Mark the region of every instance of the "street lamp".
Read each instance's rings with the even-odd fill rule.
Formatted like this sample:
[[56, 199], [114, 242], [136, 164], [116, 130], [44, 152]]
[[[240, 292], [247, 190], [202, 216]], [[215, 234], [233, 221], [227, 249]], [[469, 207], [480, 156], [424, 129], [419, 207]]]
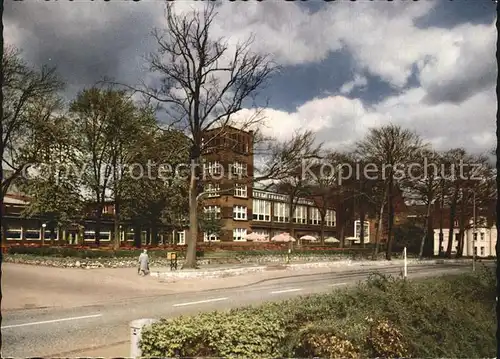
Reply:
[[43, 223], [42, 226], [42, 231], [41, 235], [42, 245], [44, 244], [45, 238], [45, 229], [47, 225], [45, 224], [47, 223]]

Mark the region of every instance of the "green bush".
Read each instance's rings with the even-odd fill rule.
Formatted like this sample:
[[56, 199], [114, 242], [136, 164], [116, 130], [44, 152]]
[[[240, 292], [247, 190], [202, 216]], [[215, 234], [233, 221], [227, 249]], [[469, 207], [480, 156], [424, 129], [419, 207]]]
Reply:
[[205, 313], [194, 317], [180, 317], [175, 319], [165, 320], [155, 323], [149, 328], [145, 329], [142, 334], [141, 349], [146, 355], [157, 357], [171, 357], [175, 356], [190, 357], [240, 357], [257, 358], [265, 356], [280, 356], [279, 345], [286, 335], [282, 321], [278, 312], [263, 311], [258, 316], [254, 311], [247, 309], [224, 312]]
[[[143, 249], [121, 249], [117, 250], [105, 249], [94, 249], [66, 246], [68, 247], [32, 246], [13, 246], [8, 248], [7, 253], [11, 255], [18, 254], [40, 257], [57, 257], [61, 258], [69, 257], [81, 259], [90, 258], [88, 259], [107, 258], [119, 258], [128, 259], [137, 258], [142, 253]], [[164, 250], [157, 249], [153, 250], [148, 250], [148, 253], [151, 258], [157, 258], [162, 257], [166, 258], [167, 254], [170, 250]], [[179, 258], [184, 258], [185, 253], [181, 251], [177, 251]], [[198, 251], [196, 256], [202, 257], [204, 253]]]
[[330, 293], [301, 297], [285, 301], [223, 312], [207, 313], [191, 317], [183, 317], [160, 321], [144, 331], [140, 346], [145, 356], [164, 357], [174, 356], [189, 357], [204, 356], [227, 357], [335, 357], [355, 358], [370, 357], [493, 357], [496, 349], [495, 293], [496, 279], [492, 271], [484, 268], [474, 273], [446, 276], [416, 281], [409, 281], [381, 275], [372, 275], [368, 280], [351, 289], [339, 289]]

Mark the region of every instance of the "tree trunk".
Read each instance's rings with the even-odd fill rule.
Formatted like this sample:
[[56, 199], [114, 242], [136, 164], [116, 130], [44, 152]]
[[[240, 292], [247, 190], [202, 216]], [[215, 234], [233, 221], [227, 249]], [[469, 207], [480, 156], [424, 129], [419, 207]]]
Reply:
[[321, 219], [320, 228], [320, 242], [322, 246], [324, 243], [325, 236], [324, 234], [325, 232], [324, 227], [325, 215], [322, 215]]
[[50, 245], [53, 246], [54, 246], [56, 237], [56, 226], [54, 222], [52, 221], [50, 225]]
[[157, 247], [159, 243], [158, 233], [158, 229], [156, 225], [154, 224], [152, 224], [151, 229], [151, 245]]
[[[114, 250], [118, 250], [121, 244], [121, 240], [120, 219], [120, 205], [119, 200], [116, 195], [115, 197], [114, 212], [114, 235], [113, 248]], [[115, 192], [116, 194], [116, 189]]]
[[146, 237], [145, 242], [147, 246], [150, 246], [151, 244], [152, 239], [151, 238], [151, 228], [149, 225], [146, 230]]
[[360, 236], [360, 242], [362, 247], [365, 248], [365, 233], [364, 229], [365, 213], [364, 208], [361, 204], [360, 213]]
[[450, 258], [451, 258], [452, 247], [453, 243], [454, 235], [454, 224], [456, 215], [456, 211], [458, 192], [458, 188], [455, 188], [455, 192], [453, 198], [450, 208], [450, 220], [449, 227], [448, 242], [445, 257]]
[[113, 229], [114, 234], [113, 247], [114, 250], [118, 250], [120, 246], [121, 242], [121, 233], [119, 221], [116, 215], [115, 214], [114, 223], [114, 231]]
[[345, 234], [345, 223], [342, 223], [341, 225], [340, 232], [340, 236], [339, 241], [340, 239], [340, 247], [343, 248], [344, 248]]
[[443, 229], [444, 225], [443, 222], [443, 215], [444, 199], [444, 195], [443, 184], [441, 184], [441, 190], [440, 209], [440, 226], [439, 239], [439, 243], [438, 254], [441, 258], [443, 254], [441, 249], [443, 245], [444, 236]]
[[422, 259], [424, 255], [425, 242], [428, 236], [429, 230], [430, 213], [431, 209], [432, 202], [433, 201], [429, 200], [426, 216], [425, 222], [424, 231], [421, 241], [419, 254], [419, 258]]
[[456, 258], [460, 258], [463, 257], [464, 242], [465, 228], [464, 228], [461, 226], [459, 230], [459, 238], [457, 251], [456, 256]]
[[390, 175], [388, 193], [388, 228], [387, 241], [386, 256], [386, 260], [391, 260], [392, 254], [392, 247], [393, 239], [392, 237], [394, 217], [393, 194], [393, 183], [392, 172]]
[[[5, 213], [4, 198], [3, 191], [0, 191], [0, 216], [1, 236], [1, 242], [2, 250], [7, 244], [7, 224], [5, 218]], [[0, 173], [4, 172], [2, 171], [4, 170], [0, 169]]]
[[290, 236], [294, 237], [294, 225], [293, 221], [294, 207], [294, 193], [291, 193], [290, 195], [289, 210], [289, 216], [288, 231], [290, 235]]
[[182, 267], [188, 269], [193, 269], [197, 267], [196, 258], [196, 249], [198, 233], [198, 217], [197, 209], [198, 205], [197, 194], [197, 180], [195, 164], [198, 162], [193, 160], [190, 178], [189, 193], [189, 235], [187, 239], [186, 237], [187, 243], [186, 256], [185, 261]]
[[142, 229], [140, 225], [135, 225], [134, 228], [134, 247], [139, 248], [143, 247], [142, 246], [142, 240], [141, 235]]
[[379, 251], [379, 246], [381, 234], [383, 219], [384, 209], [385, 205], [385, 201], [381, 203], [380, 209], [377, 218], [378, 225], [377, 226], [375, 237], [375, 241], [374, 256], [375, 260], [377, 258]]

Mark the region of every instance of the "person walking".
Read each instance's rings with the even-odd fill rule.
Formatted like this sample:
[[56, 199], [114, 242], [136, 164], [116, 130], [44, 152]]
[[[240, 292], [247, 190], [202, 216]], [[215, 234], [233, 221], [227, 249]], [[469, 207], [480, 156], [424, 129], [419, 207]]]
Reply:
[[138, 274], [143, 275], [147, 275], [149, 272], [149, 259], [146, 248], [143, 252], [143, 253], [140, 254], [139, 259], [139, 263]]

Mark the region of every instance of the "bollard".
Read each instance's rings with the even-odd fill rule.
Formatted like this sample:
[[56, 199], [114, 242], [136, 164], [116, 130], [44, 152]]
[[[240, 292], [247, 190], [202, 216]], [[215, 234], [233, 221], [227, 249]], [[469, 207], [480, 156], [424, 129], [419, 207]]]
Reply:
[[131, 322], [130, 321], [131, 337], [131, 358], [140, 358], [142, 355], [141, 351], [139, 347], [139, 341], [140, 343], [142, 329], [146, 326], [150, 325], [157, 321], [156, 319], [139, 319]]

